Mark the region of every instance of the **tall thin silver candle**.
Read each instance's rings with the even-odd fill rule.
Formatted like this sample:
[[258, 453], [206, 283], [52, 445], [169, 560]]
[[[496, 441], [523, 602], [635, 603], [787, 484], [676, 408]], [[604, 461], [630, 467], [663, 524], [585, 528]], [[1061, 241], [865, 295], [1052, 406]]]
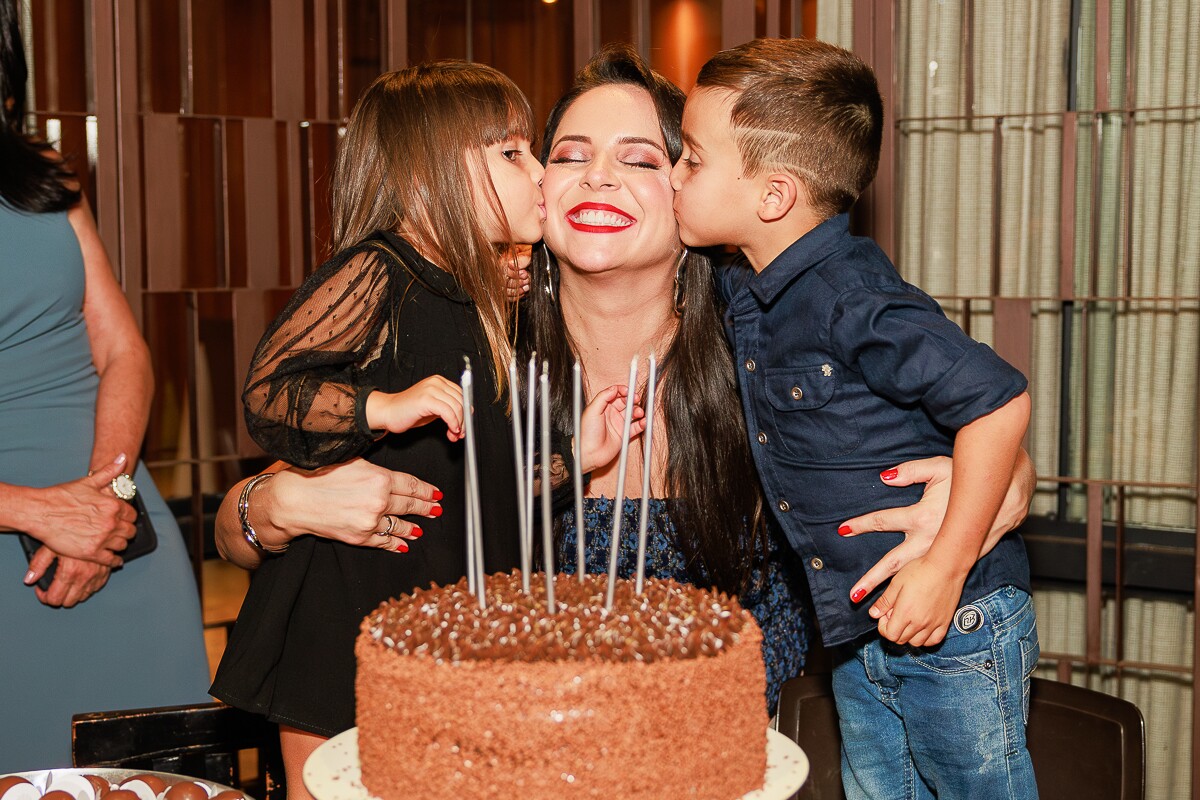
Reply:
[[543, 564], [546, 586], [547, 609], [552, 615], [556, 610], [554, 591], [554, 559], [552, 529], [550, 469], [551, 454], [550, 449], [550, 398], [548, 368], [548, 362], [544, 362], [540, 379], [541, 457], [541, 478], [540, 487], [543, 557]]
[[524, 555], [521, 565], [523, 576], [523, 589], [529, 590], [529, 575], [532, 571], [532, 564], [534, 481], [534, 440], [536, 427], [535, 414], [537, 390], [536, 354], [535, 352], [528, 363], [526, 416], [525, 485], [526, 528], [521, 532], [525, 545]]
[[614, 600], [620, 539], [624, 505], [625, 478], [637, 376], [637, 356], [631, 362], [628, 380], [622, 441], [618, 466], [618, 480], [616, 492], [613, 501], [613, 523], [608, 570], [608, 581], [605, 610], [611, 610]]
[[478, 469], [473, 421], [473, 381], [469, 359], [464, 359], [466, 366], [463, 373], [462, 382], [464, 409], [464, 436], [466, 444], [468, 516], [469, 522], [467, 529], [469, 538], [468, 549], [469, 568], [474, 577], [475, 591], [481, 609], [487, 608], [483, 547], [481, 506], [479, 492]]
[[[465, 567], [469, 592], [477, 595], [475, 560], [475, 551], [474, 522], [472, 496], [473, 482], [471, 478], [471, 461], [469, 453], [469, 447], [470, 441], [464, 437], [464, 449], [468, 451], [464, 458], [465, 512], [464, 518], [465, 528], [466, 563]], [[471, 400], [469, 391], [471, 380], [469, 363], [463, 372], [460, 384], [464, 421], [470, 414]]]
[[644, 456], [643, 461], [642, 489], [640, 500], [636, 582], [635, 589], [639, 595], [643, 591], [645, 575], [645, 558], [648, 518], [648, 502], [651, 484], [653, 431], [656, 383], [656, 358], [652, 352], [649, 358], [648, 375], [644, 406], [646, 417], [646, 426], [643, 439]]
[[583, 512], [582, 442], [581, 429], [582, 395], [581, 364], [576, 360], [573, 369], [573, 419], [574, 441], [574, 480], [576, 543], [576, 569], [578, 582], [583, 584], [585, 569], [585, 547], [586, 529]]
[[[510, 398], [510, 409], [514, 449], [517, 501], [519, 528], [520, 562], [522, 566], [532, 557], [527, 552], [529, 542], [525, 533], [528, 522], [527, 515], [528, 510], [525, 500], [525, 476], [521, 412], [522, 408], [519, 401], [519, 386], [517, 375], [516, 358], [510, 360], [508, 369]], [[529, 594], [529, 583], [528, 572], [522, 569], [523, 590]]]

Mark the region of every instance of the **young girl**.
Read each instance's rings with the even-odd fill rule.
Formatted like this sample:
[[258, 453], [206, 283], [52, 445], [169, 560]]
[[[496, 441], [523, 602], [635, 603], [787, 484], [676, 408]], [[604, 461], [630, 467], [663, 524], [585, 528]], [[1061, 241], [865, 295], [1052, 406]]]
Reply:
[[[254, 479], [242, 494], [244, 549], [260, 551], [238, 563], [260, 561], [212, 688], [214, 696], [279, 722], [290, 797], [304, 796], [300, 768], [320, 741], [355, 725], [353, 642], [362, 618], [384, 600], [432, 583], [454, 583], [465, 574], [465, 506], [463, 418], [459, 380], [467, 356], [473, 366], [475, 438], [481, 472], [485, 568], [491, 573], [519, 565], [513, 461], [504, 382], [510, 353], [503, 253], [542, 237], [541, 165], [530, 153], [531, 112], [526, 99], [510, 80], [490, 67], [462, 62], [438, 62], [382, 75], [368, 88], [352, 112], [333, 175], [334, 256], [309, 278], [266, 332], [254, 357], [243, 398], [248, 429], [267, 453], [301, 467], [315, 468], [359, 457], [388, 469], [411, 473], [431, 483], [419, 526], [381, 509], [373, 534], [355, 544], [317, 536], [301, 536], [287, 545], [254, 532]], [[609, 387], [590, 408], [585, 448], [600, 457], [617, 448], [625, 387]]]

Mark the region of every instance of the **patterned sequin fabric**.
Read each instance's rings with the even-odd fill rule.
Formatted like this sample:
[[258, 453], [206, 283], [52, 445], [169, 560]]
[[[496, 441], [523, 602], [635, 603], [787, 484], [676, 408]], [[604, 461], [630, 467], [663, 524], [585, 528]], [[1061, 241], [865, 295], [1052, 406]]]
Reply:
[[[755, 618], [763, 632], [763, 652], [767, 678], [767, 701], [769, 713], [774, 714], [782, 683], [798, 674], [803, 667], [811, 629], [810, 614], [802, 569], [791, 550], [773, 539], [764, 575], [754, 574], [754, 589], [738, 599]], [[651, 499], [648, 503], [646, 559], [647, 577], [671, 578], [683, 582], [690, 580], [669, 514], [667, 500]], [[608, 498], [584, 498], [585, 540], [585, 573], [607, 573], [613, 524], [613, 501]], [[618, 554], [618, 577], [633, 577], [636, 569], [639, 501], [627, 497], [624, 502]], [[559, 539], [557, 558], [560, 572], [575, 574], [577, 558], [577, 529], [573, 506], [563, 516], [562, 535]]]

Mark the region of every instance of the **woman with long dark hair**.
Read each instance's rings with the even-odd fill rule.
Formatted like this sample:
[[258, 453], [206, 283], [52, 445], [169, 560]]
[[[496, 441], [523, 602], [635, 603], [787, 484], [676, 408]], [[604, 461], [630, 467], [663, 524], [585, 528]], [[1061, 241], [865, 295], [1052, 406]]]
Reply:
[[[208, 673], [196, 584], [178, 528], [143, 465], [136, 464], [154, 387], [148, 351], [114, 275], [77, 181], [60, 155], [25, 128], [27, 71], [14, 0], [0, 1], [0, 323], [0, 533], [0, 772], [71, 766], [71, 716], [76, 713], [206, 701]], [[135, 506], [117, 497], [118, 492], [134, 503], [140, 495], [157, 535], [157, 548], [135, 561], [125, 544], [134, 534]], [[32, 553], [28, 564], [22, 537]]]

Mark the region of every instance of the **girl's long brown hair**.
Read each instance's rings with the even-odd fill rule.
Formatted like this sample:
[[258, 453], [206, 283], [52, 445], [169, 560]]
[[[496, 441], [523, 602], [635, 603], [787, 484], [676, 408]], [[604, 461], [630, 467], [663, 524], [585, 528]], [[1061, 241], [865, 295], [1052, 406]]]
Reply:
[[[476, 203], [482, 200], [502, 224], [509, 246], [512, 238], [486, 164], [484, 148], [513, 136], [532, 139], [533, 115], [526, 98], [512, 81], [492, 67], [460, 61], [439, 61], [382, 74], [366, 90], [353, 110], [337, 155], [332, 194], [333, 249], [337, 252], [361, 242], [377, 230], [397, 231], [455, 279], [477, 307], [490, 352], [491, 364], [499, 394], [503, 393], [512, 346], [508, 334], [508, 314], [502, 258], [503, 244], [488, 241]], [[485, 197], [478, 199], [472, 189], [476, 175], [481, 176]]]

